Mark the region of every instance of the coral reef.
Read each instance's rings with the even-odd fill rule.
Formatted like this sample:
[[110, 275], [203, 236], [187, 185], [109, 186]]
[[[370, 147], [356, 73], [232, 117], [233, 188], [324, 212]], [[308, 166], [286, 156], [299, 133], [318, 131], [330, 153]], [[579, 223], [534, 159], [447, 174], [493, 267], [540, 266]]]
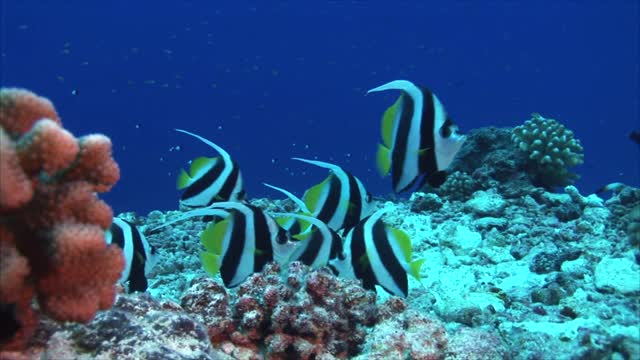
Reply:
[[[60, 321], [89, 321], [99, 309], [108, 309], [114, 303], [117, 281], [124, 265], [122, 253], [117, 246], [106, 246], [103, 233], [111, 224], [112, 212], [109, 206], [97, 198], [96, 192], [108, 191], [119, 178], [119, 168], [111, 156], [111, 141], [103, 135], [90, 135], [76, 139], [72, 134], [65, 130], [51, 102], [28, 91], [19, 89], [1, 89], [0, 94], [0, 170], [3, 178], [0, 182], [0, 315], [4, 325], [13, 327], [12, 331], [3, 330], [0, 340], [0, 350], [17, 349], [25, 345], [35, 329], [38, 311]], [[37, 308], [31, 303], [34, 296], [39, 304]]]
[[336, 278], [326, 269], [310, 272], [308, 267], [298, 262], [292, 262], [283, 281], [278, 265], [268, 265], [262, 273], [254, 274], [232, 294], [218, 283], [210, 279], [197, 279], [184, 295], [180, 303], [186, 310], [207, 324], [211, 341], [236, 358], [258, 358], [262, 352], [268, 358], [288, 358], [305, 359], [322, 358], [328, 356], [346, 358], [358, 353], [366, 335], [366, 327], [375, 324], [377, 312], [374, 294], [365, 290], [355, 282]]
[[[13, 275], [1, 278], [0, 308], [3, 324], [38, 327], [28, 350], [1, 353], [7, 359], [37, 358], [118, 359], [156, 358], [183, 359], [394, 359], [517, 359], [640, 358], [640, 318], [638, 312], [640, 277], [640, 189], [619, 185], [607, 201], [595, 195], [584, 195], [569, 183], [574, 177], [566, 168], [581, 161], [579, 146], [569, 146], [570, 157], [555, 162], [553, 147], [537, 151], [551, 151], [551, 163], [520, 149], [514, 133], [528, 136], [535, 130], [486, 128], [472, 131], [450, 170], [451, 175], [441, 188], [413, 194], [410, 199], [375, 204], [395, 209], [385, 214], [384, 222], [409, 234], [416, 257], [425, 258], [419, 280], [409, 279], [410, 294], [405, 301], [379, 290], [366, 292], [357, 281], [338, 278], [327, 268], [313, 270], [295, 261], [283, 269], [272, 263], [234, 289], [225, 289], [218, 277], [208, 278], [197, 257], [201, 247], [199, 236], [207, 222], [197, 218], [169, 225], [145, 236], [158, 250], [160, 262], [149, 275], [149, 294], [119, 294], [114, 308], [99, 313], [88, 324], [62, 324], [44, 316], [36, 317], [31, 299], [39, 294], [40, 275], [55, 274], [55, 257], [36, 264], [7, 226], [18, 222], [40, 190], [65, 183], [84, 167], [74, 154], [71, 165], [40, 155], [22, 161], [19, 156], [22, 134], [43, 131], [59, 122], [52, 108], [43, 105], [33, 118], [52, 118], [41, 127], [12, 124], [2, 129], [0, 169], [19, 169], [10, 188], [0, 186], [1, 236], [0, 269]], [[181, 213], [153, 211], [146, 217], [127, 214], [127, 219], [148, 230], [173, 219]], [[250, 203], [268, 212], [294, 211], [292, 202], [254, 199]], [[46, 243], [30, 238], [29, 248], [58, 250], [55, 231]], [[569, 140], [569, 131], [545, 119], [553, 138]], [[71, 206], [69, 187], [52, 202], [57, 206]], [[28, 222], [49, 232], [58, 225], [56, 217], [50, 223]], [[65, 290], [85, 280], [71, 275], [72, 281], [59, 288]], [[6, 301], [8, 288], [24, 297]], [[0, 112], [4, 119], [10, 112], [4, 102]], [[31, 184], [33, 195], [18, 195]], [[556, 193], [550, 188], [567, 184]], [[110, 187], [95, 185], [94, 192]], [[532, 148], [540, 146], [531, 136]], [[78, 142], [80, 155], [85, 142]], [[100, 285], [92, 284], [88, 294]], [[55, 209], [56, 215], [69, 213]]]
[[470, 131], [464, 144], [448, 170], [451, 174], [440, 188], [434, 189], [427, 186], [423, 191], [436, 193], [444, 199], [456, 201], [467, 201], [475, 191], [493, 189], [506, 198], [518, 198], [528, 193], [534, 188], [533, 181], [526, 170], [528, 160], [525, 154], [518, 149], [511, 139], [512, 130], [508, 128], [500, 128], [488, 127]]
[[532, 192], [536, 186], [551, 191], [556, 187], [570, 185], [578, 176], [569, 172], [568, 168], [582, 163], [582, 146], [569, 130], [553, 119], [545, 119], [535, 113], [533, 119], [529, 120], [523, 125], [513, 129], [488, 127], [473, 130], [467, 135], [467, 139], [448, 170], [450, 174], [444, 184], [438, 188], [425, 187], [423, 191], [437, 194], [446, 200], [467, 201], [475, 191], [493, 189], [506, 198], [519, 198]]
[[91, 321], [85, 324], [69, 323], [58, 323], [46, 318], [41, 319], [39, 329], [32, 340], [32, 345], [28, 352], [8, 352], [3, 355], [10, 359], [96, 359], [121, 359], [125, 360], [146, 359], [166, 359], [185, 360], [208, 359], [232, 359], [221, 352], [214, 349], [208, 341], [206, 327], [185, 313], [178, 304], [168, 301], [158, 301], [143, 292], [134, 294], [119, 294], [112, 308], [98, 313]]
[[[50, 354], [64, 354], [58, 346], [65, 346], [73, 358], [129, 358], [159, 355], [179, 359], [283, 359], [287, 358], [426, 359], [547, 359], [551, 353], [554, 359], [596, 358], [640, 358], [640, 332], [637, 305], [639, 299], [640, 251], [628, 241], [626, 229], [631, 220], [628, 215], [638, 203], [639, 189], [624, 187], [606, 202], [595, 195], [584, 196], [573, 186], [566, 187], [562, 193], [550, 193], [532, 186], [518, 188], [522, 198], [511, 198], [497, 188], [475, 191], [464, 203], [433, 194], [415, 194], [412, 199], [382, 206], [396, 206], [383, 221], [408, 233], [414, 242], [416, 256], [428, 258], [422, 269], [422, 284], [411, 279], [411, 291], [406, 301], [382, 292], [365, 292], [356, 282], [334, 277], [327, 269], [312, 270], [295, 262], [287, 270], [270, 265], [237, 288], [225, 289], [219, 279], [208, 277], [198, 262], [199, 235], [205, 225], [198, 218], [172, 225], [148, 237], [163, 257], [150, 280], [150, 296], [119, 295], [117, 307], [100, 314], [88, 325], [61, 325], [35, 337]], [[135, 221], [150, 227], [168, 220], [179, 212], [154, 212]], [[288, 203], [259, 199], [251, 203], [278, 212]], [[149, 311], [129, 311], [131, 301], [157, 302], [161, 305], [134, 305]], [[109, 325], [128, 336], [114, 336]], [[182, 344], [193, 352], [179, 352]], [[125, 317], [113, 313], [129, 310]]]
[[640, 246], [640, 189], [622, 185], [618, 192], [605, 203], [611, 210], [612, 214], [611, 219], [614, 226], [621, 231], [627, 234], [629, 243], [634, 246]]
[[583, 164], [583, 149], [579, 140], [574, 138], [573, 132], [554, 119], [548, 119], [534, 112], [531, 119], [527, 120], [523, 125], [515, 127], [513, 131], [512, 140], [517, 144], [518, 148], [527, 154], [529, 161], [529, 170], [533, 177], [535, 184], [549, 188], [568, 185], [578, 178], [578, 175], [569, 172], [568, 168]]

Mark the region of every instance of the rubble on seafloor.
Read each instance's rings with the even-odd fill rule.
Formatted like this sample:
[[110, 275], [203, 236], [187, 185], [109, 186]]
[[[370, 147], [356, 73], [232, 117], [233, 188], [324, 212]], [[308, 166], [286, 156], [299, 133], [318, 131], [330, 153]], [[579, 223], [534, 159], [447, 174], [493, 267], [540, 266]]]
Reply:
[[[448, 200], [435, 194], [416, 193], [406, 202], [378, 204], [396, 208], [383, 219], [411, 235], [415, 256], [428, 258], [422, 269], [422, 284], [412, 279], [408, 299], [392, 297], [380, 290], [376, 294], [363, 290], [356, 281], [338, 278], [326, 269], [310, 271], [306, 266], [293, 262], [287, 270], [270, 265], [235, 289], [225, 289], [219, 280], [207, 276], [198, 261], [200, 222], [196, 220], [176, 224], [149, 238], [163, 258], [151, 276], [148, 294], [119, 295], [116, 305], [86, 325], [45, 323], [34, 340], [33, 354], [44, 354], [50, 359], [139, 359], [323, 359], [346, 358], [369, 359], [515, 359], [640, 358], [639, 300], [640, 296], [640, 251], [627, 231], [629, 210], [640, 204], [640, 189], [627, 187], [606, 201], [594, 195], [583, 196], [571, 185], [561, 194], [536, 190], [518, 199], [503, 198], [497, 191], [476, 190], [467, 201]], [[136, 221], [154, 226], [178, 212], [155, 212]], [[270, 211], [289, 207], [288, 202], [262, 199], [252, 202]]]

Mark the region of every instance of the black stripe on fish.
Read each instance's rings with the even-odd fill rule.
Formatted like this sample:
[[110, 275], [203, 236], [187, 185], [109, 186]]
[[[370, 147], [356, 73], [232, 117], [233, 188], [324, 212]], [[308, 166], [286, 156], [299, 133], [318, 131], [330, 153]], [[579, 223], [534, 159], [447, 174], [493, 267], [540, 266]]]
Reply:
[[[256, 252], [254, 256], [254, 272], [260, 272], [268, 262], [273, 260], [273, 250], [271, 240], [272, 236], [275, 236], [271, 232], [266, 215], [262, 210], [252, 205], [247, 205], [252, 211], [254, 219], [254, 224], [255, 242]], [[280, 234], [276, 234], [279, 241]]]
[[419, 161], [419, 165], [420, 173], [429, 175], [438, 171], [436, 157], [435, 153], [436, 153], [434, 136], [435, 118], [436, 114], [435, 113], [434, 95], [425, 87], [419, 87], [422, 93], [423, 99], [423, 107], [420, 134], [420, 149], [426, 149], [425, 153], [421, 154]]
[[313, 230], [311, 234], [309, 239], [307, 239], [306, 247], [302, 255], [297, 259], [306, 265], [310, 266], [315, 262], [316, 257], [319, 252], [322, 245], [325, 240], [319, 230]]
[[[392, 183], [394, 190], [399, 182], [400, 182], [405, 165], [407, 144], [410, 134], [411, 121], [415, 110], [415, 103], [411, 96], [402, 89], [400, 109], [401, 113], [399, 118], [392, 151], [392, 165], [391, 169]], [[402, 192], [411, 187], [412, 183], [399, 191]]]
[[[232, 160], [232, 170], [216, 197], [209, 202], [207, 206], [217, 201], [226, 201], [230, 199], [232, 195], [235, 188], [240, 180], [240, 169], [237, 163]], [[244, 189], [238, 195], [238, 200], [242, 200], [244, 197]]]
[[316, 217], [320, 220], [326, 223], [329, 223], [340, 205], [340, 201], [341, 191], [342, 185], [338, 178], [335, 174], [331, 173], [329, 182], [328, 195], [316, 206], [320, 206], [321, 210]]
[[132, 224], [127, 222], [131, 227], [132, 231], [133, 257], [131, 260], [131, 267], [128, 280], [129, 280], [129, 292], [138, 291], [142, 292], [146, 290], [148, 285], [147, 279], [145, 275], [145, 264], [147, 260], [147, 255], [146, 255], [142, 237], [140, 231]]
[[330, 229], [332, 237], [331, 242], [332, 240], [331, 246], [330, 259], [334, 259], [339, 257], [344, 254], [343, 253], [343, 240], [338, 233]]
[[[125, 237], [124, 230], [122, 227], [118, 226], [114, 220], [110, 228], [111, 236], [111, 243], [118, 245], [120, 248], [124, 250]], [[122, 220], [122, 221], [126, 223], [126, 221]]]
[[[197, 196], [201, 194], [214, 185], [222, 181], [226, 184], [228, 180], [226, 179], [219, 179], [226, 166], [224, 162], [220, 159], [204, 174], [187, 187], [180, 197], [181, 202]], [[210, 205], [218, 194], [215, 194], [214, 196], [198, 205], [204, 207]]]
[[229, 210], [232, 224], [231, 233], [227, 250], [222, 257], [222, 262], [220, 268], [220, 274], [226, 287], [229, 287], [229, 285], [233, 279], [240, 265], [241, 256], [245, 250], [246, 242], [247, 221], [243, 213], [235, 209]]
[[[389, 237], [388, 237], [385, 224], [380, 219], [372, 226], [372, 233], [367, 236], [373, 236], [373, 242], [375, 245], [375, 251], [379, 256], [383, 264], [383, 266], [392, 277], [394, 282], [402, 292], [404, 297], [406, 297], [408, 292], [408, 280], [407, 273], [398, 260], [391, 246]], [[392, 295], [394, 292], [384, 286], [385, 285], [378, 282], [377, 283]]]
[[[128, 282], [128, 292], [141, 291], [146, 291], [148, 284], [146, 276], [146, 272], [148, 257], [153, 255], [155, 251], [137, 227], [132, 223], [120, 218], [114, 218], [111, 226], [109, 229], [109, 234], [108, 238], [109, 243], [115, 244], [121, 248], [125, 257], [126, 265], [123, 271], [122, 276], [127, 278], [121, 279], [125, 282]], [[146, 253], [148, 248], [150, 253]]]
[[376, 281], [370, 261], [367, 256], [365, 245], [364, 223], [366, 223], [366, 219], [365, 219], [352, 229], [350, 249], [351, 253], [351, 261], [356, 279], [361, 279], [363, 283], [363, 288], [371, 290], [375, 290]]
[[345, 171], [348, 178], [349, 194], [349, 199], [350, 203], [348, 204], [349, 208], [348, 208], [343, 221], [342, 227], [347, 231], [349, 230], [359, 223], [362, 215], [363, 215], [364, 200], [360, 191], [356, 178], [349, 172]]

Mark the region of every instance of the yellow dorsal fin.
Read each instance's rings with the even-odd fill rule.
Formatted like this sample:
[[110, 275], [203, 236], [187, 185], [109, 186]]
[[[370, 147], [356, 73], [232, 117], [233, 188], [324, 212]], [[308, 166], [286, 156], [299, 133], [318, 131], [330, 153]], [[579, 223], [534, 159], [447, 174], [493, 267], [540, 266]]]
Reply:
[[315, 213], [317, 209], [318, 203], [323, 191], [327, 185], [329, 187], [329, 180], [332, 174], [323, 181], [307, 190], [303, 196], [303, 200], [305, 204], [310, 211]]
[[204, 169], [210, 166], [218, 159], [216, 158], [198, 157], [191, 162], [190, 171], [190, 176], [193, 178], [197, 177]]
[[386, 110], [383, 116], [382, 121], [381, 132], [384, 145], [388, 148], [392, 147], [392, 142], [393, 130], [395, 125], [394, 120], [396, 119], [400, 104], [402, 100], [402, 96], [397, 99], [395, 103]]
[[204, 252], [200, 252], [200, 259], [205, 270], [208, 273], [212, 276], [215, 276], [218, 272], [220, 268], [220, 256], [212, 253], [202, 251]]
[[412, 249], [412, 245], [409, 236], [403, 231], [399, 229], [389, 227], [389, 231], [392, 233], [394, 239], [396, 240], [399, 247], [402, 252], [405, 261], [408, 262], [411, 260]]
[[185, 188], [190, 185], [191, 181], [192, 180], [184, 169], [181, 169], [176, 182], [176, 186], [178, 190], [181, 190]]
[[427, 260], [424, 258], [413, 261], [409, 263], [409, 266], [408, 273], [418, 280], [421, 280], [420, 271], [422, 264]]
[[376, 156], [376, 162], [378, 171], [380, 175], [384, 177], [389, 173], [391, 166], [391, 153], [390, 149], [385, 146], [381, 144], [378, 144], [378, 148]]
[[200, 237], [203, 245], [207, 251], [218, 255], [222, 255], [224, 237], [226, 233], [229, 224], [229, 220], [225, 219], [216, 223], [210, 223], [202, 233]]

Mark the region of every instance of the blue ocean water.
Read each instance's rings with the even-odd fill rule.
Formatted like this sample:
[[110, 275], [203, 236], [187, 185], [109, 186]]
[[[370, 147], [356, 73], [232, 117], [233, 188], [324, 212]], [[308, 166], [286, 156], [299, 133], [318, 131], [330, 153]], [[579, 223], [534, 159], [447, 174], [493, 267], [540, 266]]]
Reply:
[[466, 131], [482, 126], [519, 126], [534, 112], [557, 119], [575, 132], [585, 149], [585, 163], [574, 170], [582, 176], [577, 185], [585, 194], [614, 181], [640, 186], [639, 147], [626, 137], [631, 130], [639, 128], [639, 6], [637, 1], [473, 1], [447, 2], [413, 1], [245, 2], [165, 1], [143, 2], [115, 1], [111, 2], [7, 0], [1, 2], [1, 58], [0, 77], [2, 85], [24, 87], [53, 100], [66, 127], [77, 135], [100, 131], [111, 137], [122, 175], [114, 190], [103, 196], [116, 212], [133, 211], [144, 214], [154, 209], [177, 209], [176, 173], [192, 158], [214, 154], [206, 145], [172, 130], [177, 127], [201, 134], [225, 148], [240, 163], [249, 197], [280, 196], [260, 184], [266, 181], [298, 193], [325, 178], [325, 171], [288, 159], [293, 156], [319, 159], [341, 165], [362, 179], [373, 194], [384, 195], [391, 191], [390, 180], [377, 176], [374, 158], [382, 113], [398, 94], [364, 95], [368, 89], [401, 77], [427, 86], [440, 98], [455, 121]]

